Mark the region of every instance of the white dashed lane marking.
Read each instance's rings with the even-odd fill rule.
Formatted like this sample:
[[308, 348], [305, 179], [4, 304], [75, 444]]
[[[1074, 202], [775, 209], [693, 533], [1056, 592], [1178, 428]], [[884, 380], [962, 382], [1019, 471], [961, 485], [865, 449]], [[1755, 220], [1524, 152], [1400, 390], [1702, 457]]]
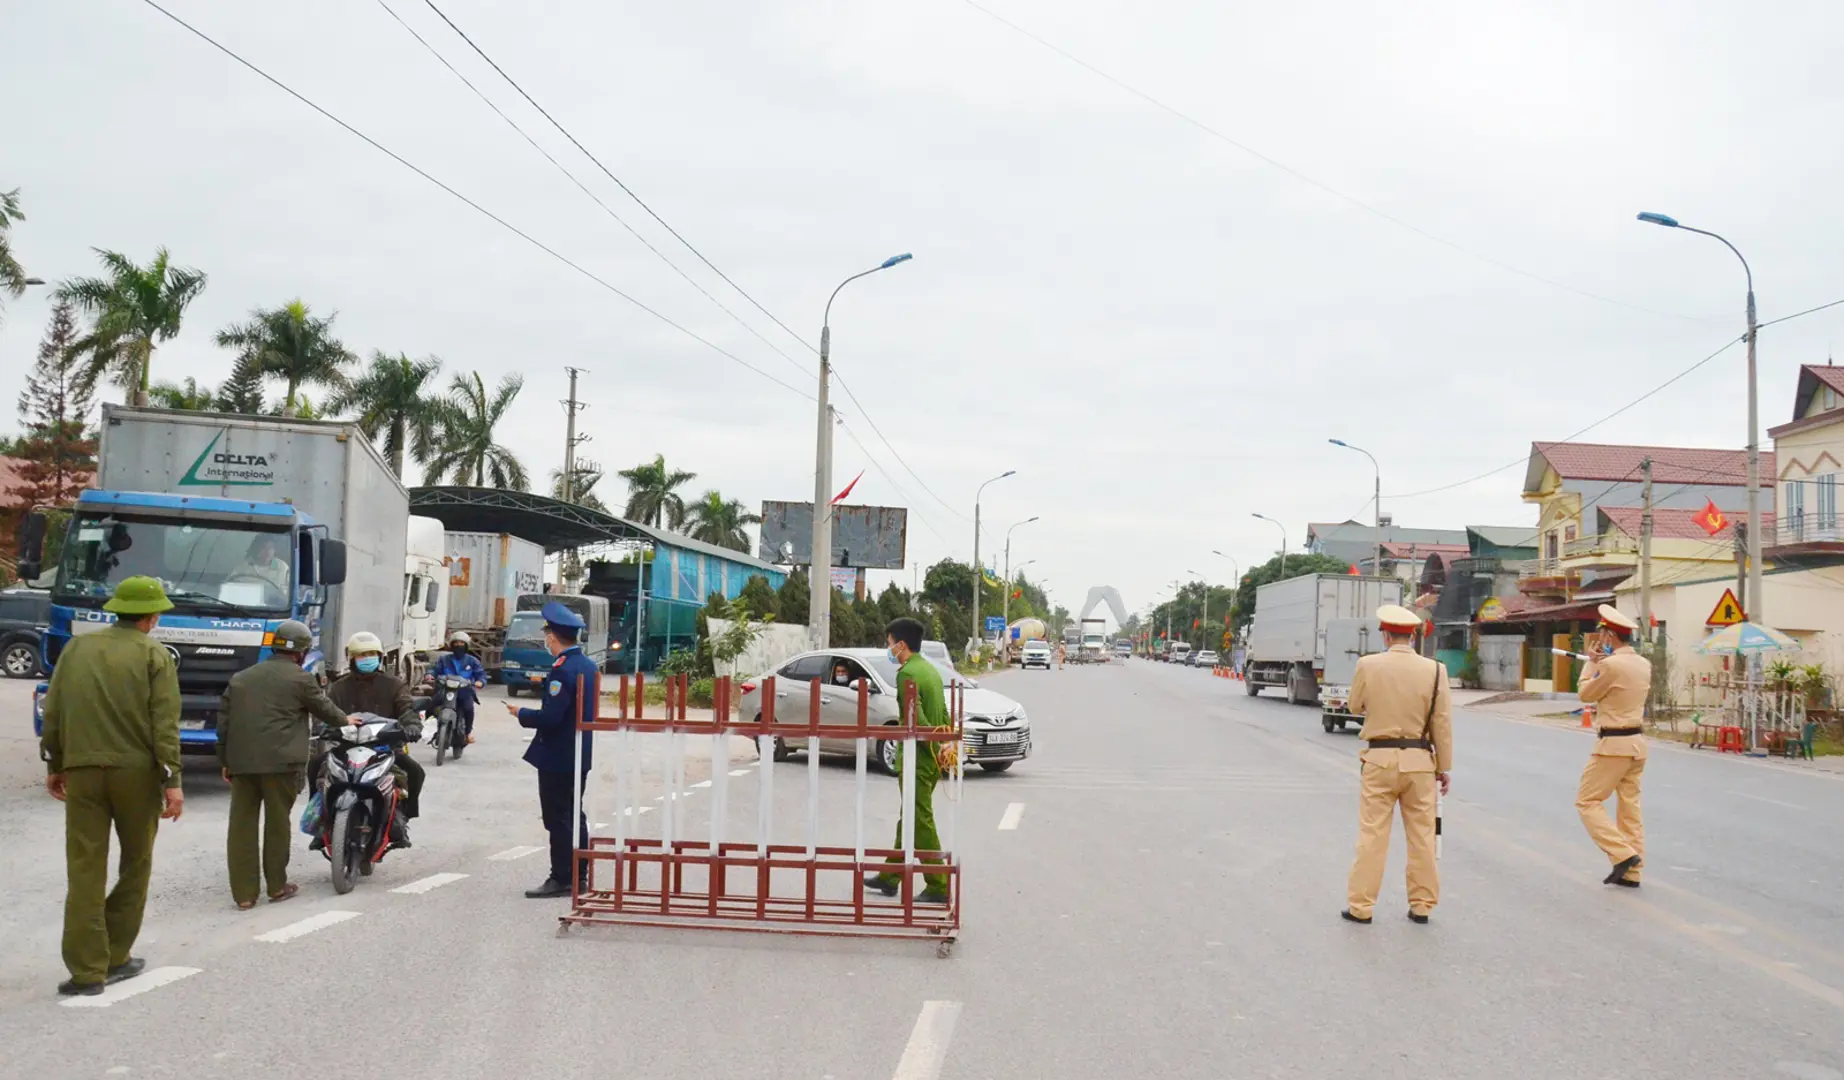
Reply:
[[1000, 831], [1010, 831], [1018, 828], [1025, 806], [1023, 802], [1012, 802], [1007, 807], [998, 826]]
[[466, 878], [468, 874], [456, 873], [439, 873], [389, 890], [393, 893], [404, 894], [421, 894]]
[[328, 927], [360, 916], [361, 912], [340, 910], [332, 910], [318, 913], [298, 921], [256, 936], [254, 940], [272, 943], [284, 943]]
[[931, 1000], [924, 1003], [894, 1074], [894, 1080], [937, 1080], [941, 1073], [954, 1028], [962, 1007], [959, 1001]]
[[147, 970], [138, 977], [109, 986], [101, 995], [69, 997], [59, 1002], [63, 1007], [93, 1008], [107, 1007], [119, 1002], [200, 973], [202, 969], [186, 967], [170, 966]]
[[516, 846], [490, 856], [488, 861], [509, 861], [519, 859], [544, 850], [543, 846]]

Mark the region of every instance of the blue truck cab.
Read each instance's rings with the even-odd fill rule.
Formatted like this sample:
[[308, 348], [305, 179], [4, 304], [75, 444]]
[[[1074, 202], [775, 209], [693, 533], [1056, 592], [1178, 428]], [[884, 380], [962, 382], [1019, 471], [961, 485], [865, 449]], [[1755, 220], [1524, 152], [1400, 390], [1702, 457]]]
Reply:
[[[232, 675], [270, 656], [274, 631], [282, 621], [295, 618], [319, 633], [329, 590], [346, 579], [346, 548], [292, 504], [139, 492], [91, 490], [82, 493], [71, 511], [56, 565], [44, 652], [45, 666], [53, 671], [63, 647], [76, 636], [111, 625], [115, 617], [101, 609], [118, 583], [129, 576], [151, 576], [161, 581], [174, 608], [163, 615], [153, 634], [175, 659], [181, 686], [181, 750], [197, 753], [214, 752], [220, 698]], [[36, 577], [41, 572], [47, 518], [41, 511], [30, 516], [21, 534], [21, 574]], [[42, 732], [42, 699], [48, 684], [40, 684], [34, 696], [34, 732]], [[319, 644], [303, 663], [307, 670], [319, 673], [325, 660]]]
[[544, 644], [541, 606], [553, 600], [563, 603], [584, 619], [585, 627], [580, 639], [585, 654], [605, 672], [617, 671], [621, 645], [610, 641], [608, 600], [598, 596], [557, 593], [525, 593], [517, 597], [515, 613], [506, 631], [497, 678], [506, 685], [509, 696], [516, 696], [522, 691], [540, 686], [548, 675], [554, 660]]

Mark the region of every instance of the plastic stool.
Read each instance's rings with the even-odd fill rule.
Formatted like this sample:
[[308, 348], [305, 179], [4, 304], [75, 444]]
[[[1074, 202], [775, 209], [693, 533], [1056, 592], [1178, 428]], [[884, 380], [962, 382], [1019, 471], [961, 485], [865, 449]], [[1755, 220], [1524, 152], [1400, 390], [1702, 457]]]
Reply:
[[1718, 752], [1730, 752], [1741, 754], [1745, 752], [1745, 748], [1742, 728], [1738, 726], [1724, 726], [1719, 729], [1717, 746]]

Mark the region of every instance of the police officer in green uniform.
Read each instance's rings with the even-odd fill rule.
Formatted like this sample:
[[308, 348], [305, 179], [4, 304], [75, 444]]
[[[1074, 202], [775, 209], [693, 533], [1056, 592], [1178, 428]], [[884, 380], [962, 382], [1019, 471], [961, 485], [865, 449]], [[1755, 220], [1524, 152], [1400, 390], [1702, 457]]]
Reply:
[[[909, 685], [915, 685], [919, 726], [942, 727], [949, 724], [941, 674], [934, 664], [919, 653], [925, 632], [921, 623], [911, 618], [898, 618], [889, 624], [886, 631], [890, 659], [899, 666], [896, 683], [899, 708], [907, 708]], [[917, 743], [914, 798], [904, 801], [904, 814], [914, 814], [914, 846], [920, 860], [929, 861], [921, 852], [940, 852], [940, 841], [934, 818], [933, 793], [941, 774], [937, 747], [945, 744]], [[946, 904], [949, 898], [946, 874], [925, 874], [925, 889], [917, 898], [919, 903]], [[901, 874], [887, 872], [866, 876], [865, 884], [887, 896], [896, 896], [902, 884]], [[903, 822], [898, 818], [895, 846], [900, 851], [903, 845]], [[899, 785], [902, 769], [899, 749], [898, 766]], [[901, 862], [900, 853], [888, 861]]]
[[[286, 620], [273, 631], [271, 657], [234, 675], [224, 691], [217, 730], [217, 758], [231, 789], [226, 849], [230, 888], [238, 909], [252, 909], [265, 878], [270, 902], [282, 902], [296, 895], [299, 887], [287, 880], [294, 801], [305, 785], [305, 768], [310, 756], [310, 714], [328, 725], [346, 725], [348, 716], [331, 701], [314, 676], [303, 670], [300, 663], [313, 644], [311, 629], [297, 620]], [[258, 847], [259, 821], [261, 826], [260, 855]]]
[[[73, 637], [58, 657], [42, 711], [41, 753], [48, 764], [47, 791], [66, 805], [67, 889], [61, 952], [71, 978], [58, 986], [59, 995], [97, 995], [109, 984], [141, 974], [146, 962], [130, 954], [143, 920], [159, 819], [179, 819], [183, 808], [179, 736], [180, 694], [176, 665], [167, 648], [149, 636], [163, 612], [173, 608], [157, 579], [136, 576], [123, 580], [103, 608], [117, 617], [114, 625]], [[116, 885], [106, 893], [111, 831], [121, 842]]]

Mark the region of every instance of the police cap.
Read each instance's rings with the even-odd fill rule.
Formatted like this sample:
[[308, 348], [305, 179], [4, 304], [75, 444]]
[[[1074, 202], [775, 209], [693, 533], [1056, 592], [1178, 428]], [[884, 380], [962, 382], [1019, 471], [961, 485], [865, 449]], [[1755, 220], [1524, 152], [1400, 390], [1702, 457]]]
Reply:
[[546, 625], [576, 630], [582, 630], [586, 625], [581, 616], [559, 601], [551, 601], [544, 604], [541, 609], [541, 615]]
[[1403, 634], [1413, 634], [1421, 629], [1422, 621], [1419, 615], [1411, 609], [1393, 604], [1380, 606], [1375, 613], [1383, 630]]
[[1623, 635], [1627, 635], [1638, 629], [1638, 621], [1611, 605], [1600, 604], [1597, 611], [1601, 625], [1618, 631]]

